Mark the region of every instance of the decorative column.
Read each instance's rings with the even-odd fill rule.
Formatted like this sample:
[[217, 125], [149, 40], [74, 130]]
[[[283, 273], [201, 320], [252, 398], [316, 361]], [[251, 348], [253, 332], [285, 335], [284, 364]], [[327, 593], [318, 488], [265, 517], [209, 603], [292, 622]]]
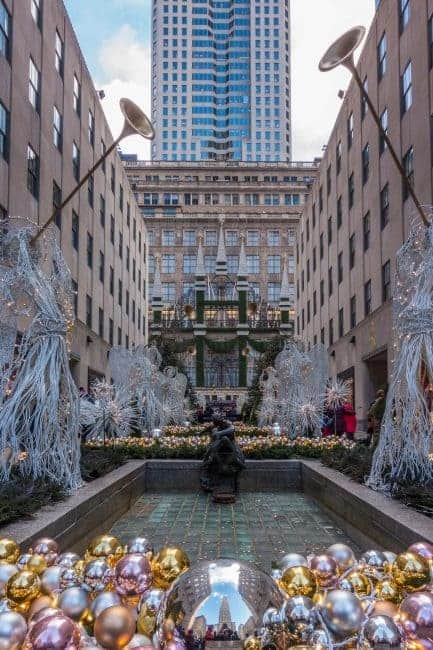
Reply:
[[220, 225], [218, 245], [217, 255], [216, 262], [216, 275], [227, 275], [228, 271], [227, 264], [227, 260], [225, 244], [225, 239], [223, 226], [224, 222], [224, 218], [222, 215], [219, 219]]
[[244, 236], [242, 233], [241, 238], [241, 246], [237, 278], [238, 306], [238, 311], [239, 317], [237, 330], [239, 354], [239, 387], [247, 387], [247, 382], [248, 343], [249, 326], [248, 328], [247, 313], [248, 291], [249, 289], [247, 263], [245, 248]]
[[164, 304], [163, 305], [162, 287], [159, 258], [156, 258], [155, 263], [154, 283], [152, 293], [152, 321], [151, 330], [153, 336], [161, 336], [162, 332], [162, 312]]
[[293, 325], [290, 319], [290, 310], [291, 306], [290, 289], [288, 274], [287, 261], [285, 257], [283, 264], [283, 268], [281, 286], [279, 306], [280, 310], [280, 335], [287, 337], [291, 335], [293, 330]]
[[204, 373], [204, 338], [206, 334], [206, 329], [204, 307], [206, 288], [206, 273], [204, 263], [204, 259], [202, 241], [202, 235], [199, 235], [199, 244], [197, 254], [195, 277], [196, 320], [194, 324], [194, 332], [196, 352], [196, 385], [198, 388], [203, 387], [205, 382]]

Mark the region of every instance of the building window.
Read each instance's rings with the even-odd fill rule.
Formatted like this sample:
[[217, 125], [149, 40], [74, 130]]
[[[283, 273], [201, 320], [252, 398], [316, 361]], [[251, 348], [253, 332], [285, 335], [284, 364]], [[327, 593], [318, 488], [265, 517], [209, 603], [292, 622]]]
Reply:
[[365, 317], [369, 315], [371, 312], [372, 307], [371, 286], [371, 280], [370, 280], [364, 284], [364, 311]]
[[8, 60], [10, 60], [10, 40], [11, 22], [11, 18], [9, 13], [3, 1], [4, 0], [0, 0], [0, 53]]
[[118, 305], [121, 306], [122, 306], [123, 300], [123, 285], [121, 280], [119, 278], [118, 283]]
[[196, 234], [195, 230], [185, 230], [183, 233], [183, 245], [186, 246], [195, 246], [196, 244]]
[[53, 142], [55, 147], [61, 152], [62, 150], [62, 135], [63, 127], [62, 116], [55, 105], [53, 108]]
[[267, 232], [267, 240], [268, 246], [272, 247], [281, 245], [280, 244], [280, 234], [278, 230], [271, 230]]
[[410, 147], [406, 153], [403, 158], [403, 166], [408, 182], [403, 181], [403, 186], [402, 190], [403, 194], [403, 200], [405, 201], [409, 196], [409, 189], [408, 184], [413, 188], [414, 180], [414, 154], [413, 147]]
[[257, 231], [247, 231], [247, 246], [259, 246], [259, 231], [255, 230]]
[[175, 254], [169, 253], [164, 253], [162, 256], [162, 273], [167, 274], [171, 274], [175, 273]]
[[53, 211], [56, 211], [55, 223], [60, 230], [61, 228], [61, 212], [57, 209], [61, 206], [62, 200], [62, 191], [58, 184], [53, 180]]
[[323, 189], [321, 185], [319, 188], [319, 212], [322, 212], [323, 208]]
[[391, 286], [390, 263], [389, 259], [382, 267], [382, 302], [385, 302], [391, 298]]
[[194, 255], [184, 255], [183, 260], [183, 272], [187, 274], [190, 274], [195, 272], [196, 266], [196, 256]]
[[175, 244], [175, 231], [171, 230], [164, 230], [162, 234], [162, 245], [165, 246], [174, 246]]
[[[428, 25], [428, 41], [429, 51], [430, 67], [433, 67], [433, 15], [429, 18]], [[1, 40], [0, 42], [0, 52], [1, 50]], [[1, 31], [0, 33], [0, 40], [1, 38]], [[1, 10], [0, 8], [0, 12], [1, 14]]]
[[314, 317], [317, 313], [317, 293], [315, 290], [313, 293], [313, 315]]
[[91, 296], [87, 295], [86, 296], [86, 325], [90, 328], [92, 328], [92, 300]]
[[226, 246], [230, 247], [237, 246], [238, 244], [238, 235], [237, 231], [230, 230], [225, 232], [225, 238]]
[[129, 316], [130, 310], [130, 295], [129, 290], [126, 290], [125, 295], [125, 312], [127, 316]]
[[353, 113], [351, 113], [347, 121], [347, 134], [348, 148], [350, 149], [353, 143], [354, 135], [354, 122]]
[[30, 192], [34, 197], [35, 199], [39, 199], [39, 178], [40, 170], [39, 157], [30, 145], [28, 145], [27, 150], [27, 187]]
[[41, 29], [42, 23], [42, 0], [30, 0], [31, 4], [31, 14], [35, 23], [38, 27], [40, 29]]
[[356, 254], [356, 250], [355, 243], [356, 243], [355, 234], [352, 234], [349, 239], [349, 265], [350, 269], [353, 269], [355, 265]]
[[338, 332], [339, 338], [340, 338], [344, 336], [344, 309], [340, 307], [338, 315]]
[[328, 270], [328, 294], [330, 297], [333, 293], [333, 269], [331, 266]]
[[356, 325], [356, 320], [357, 322], [356, 315], [356, 297], [355, 295], [351, 297], [350, 302], [350, 328], [352, 329], [357, 326]]
[[61, 77], [63, 77], [64, 67], [64, 45], [61, 37], [58, 31], [56, 29], [55, 40], [55, 67]]
[[371, 223], [370, 212], [367, 212], [365, 216], [363, 218], [363, 248], [364, 252], [368, 250], [370, 246], [370, 231]]
[[332, 346], [334, 342], [334, 326], [333, 319], [330, 319], [329, 322], [329, 345]]
[[383, 188], [380, 193], [380, 209], [381, 229], [385, 228], [388, 223], [389, 219], [389, 187], [388, 182]]
[[[364, 119], [368, 111], [368, 106], [364, 93], [362, 93], [361, 96], [361, 119]], [[366, 93], [368, 93], [368, 81], [367, 77], [365, 77], [362, 85], [365, 92]]]
[[114, 343], [114, 324], [113, 319], [109, 318], [109, 345], [112, 347]]
[[212, 274], [215, 273], [216, 265], [216, 256], [212, 255], [207, 255], [204, 257], [205, 269], [206, 273]]
[[368, 180], [369, 176], [369, 167], [370, 159], [369, 144], [367, 144], [364, 148], [362, 152], [362, 176], [363, 184], [366, 184]]
[[93, 266], [93, 239], [92, 235], [89, 234], [91, 233], [87, 233], [87, 245], [86, 249], [87, 257], [87, 264], [91, 269]]
[[29, 63], [29, 100], [30, 102], [38, 113], [40, 109], [40, 72], [37, 67], [32, 58], [30, 56]]
[[110, 295], [114, 296], [114, 269], [111, 265], [109, 271], [109, 291]]
[[279, 274], [281, 271], [280, 255], [269, 255], [268, 258], [268, 273], [275, 273]]
[[320, 306], [322, 307], [324, 304], [324, 293], [325, 295], [324, 288], [324, 281], [323, 278], [320, 282]]
[[80, 176], [80, 151], [77, 145], [74, 140], [72, 150], [72, 167], [74, 179], [78, 182], [79, 182]]
[[327, 195], [329, 196], [330, 192], [331, 194], [332, 184], [332, 169], [330, 164], [327, 168], [326, 181], [327, 179]]
[[412, 65], [410, 60], [405, 69], [401, 78], [401, 111], [403, 115], [408, 111], [412, 104]]
[[259, 255], [255, 254], [251, 255], [247, 255], [247, 266], [248, 274], [258, 274], [260, 271], [260, 260]]
[[[386, 135], [388, 135], [388, 110], [386, 107], [380, 115], [380, 120], [381, 126]], [[379, 141], [379, 151], [381, 155], [386, 149], [387, 147], [386, 141], [384, 135], [380, 132]]]
[[123, 184], [120, 184], [119, 189], [119, 207], [121, 212], [123, 212], [124, 204], [124, 189], [122, 185]]
[[77, 316], [78, 310], [78, 284], [73, 278], [71, 282], [72, 286], [72, 292], [73, 296], [72, 301], [73, 299], [73, 312], [75, 317]]
[[111, 175], [110, 182], [111, 190], [113, 194], [115, 193], [116, 175], [115, 171], [115, 167], [112, 163], [111, 165]]
[[400, 32], [403, 32], [410, 19], [410, 0], [399, 0], [400, 5], [399, 24], [400, 28]]
[[337, 200], [337, 228], [340, 228], [342, 225], [343, 210], [342, 207], [342, 198], [340, 195]]
[[170, 303], [174, 303], [175, 301], [175, 292], [176, 286], [174, 282], [166, 282], [162, 283], [162, 294], [163, 292], [162, 298], [164, 302]]
[[92, 147], [93, 148], [94, 147], [95, 137], [95, 119], [93, 113], [89, 109], [88, 118], [88, 137], [89, 143]]
[[98, 333], [99, 337], [103, 338], [104, 334], [104, 313], [103, 311], [100, 307], [98, 310]]
[[381, 80], [383, 76], [384, 76], [386, 72], [387, 62], [387, 42], [386, 35], [384, 32], [381, 38], [377, 49], [378, 69], [378, 79]]
[[272, 282], [268, 282], [267, 289], [268, 302], [273, 303], [278, 303], [280, 299], [280, 283]]
[[100, 206], [99, 210], [100, 214], [100, 224], [102, 228], [105, 228], [106, 205], [104, 196], [100, 193]]
[[104, 283], [105, 279], [105, 258], [104, 253], [100, 250], [99, 257], [99, 279], [101, 283]]
[[341, 170], [342, 156], [342, 146], [341, 141], [339, 141], [336, 148], [336, 171], [337, 175], [339, 174]]
[[9, 156], [9, 150], [10, 128], [10, 117], [9, 112], [0, 101], [0, 156], [7, 161]]
[[73, 86], [73, 106], [74, 110], [79, 117], [81, 113], [81, 86], [78, 79], [76, 75], [74, 73]]
[[330, 217], [328, 218], [327, 227], [328, 240], [328, 244], [329, 246], [332, 242], [333, 233], [332, 224], [332, 217]]
[[79, 218], [78, 214], [74, 211], [72, 211], [71, 237], [72, 243], [73, 248], [77, 251], [79, 250]]
[[205, 234], [205, 245], [208, 246], [216, 246], [217, 244], [217, 232], [215, 231], [206, 231]]
[[343, 254], [341, 251], [338, 255], [338, 283], [340, 284], [343, 280]]
[[355, 186], [354, 183], [354, 173], [352, 172], [353, 173], [349, 176], [348, 183], [348, 199], [349, 209], [353, 207], [354, 201]]
[[227, 267], [228, 273], [232, 274], [236, 274], [238, 272], [239, 260], [238, 256], [234, 255], [228, 255], [227, 258]]
[[110, 215], [110, 243], [114, 245], [115, 241], [115, 221], [113, 215]]
[[320, 234], [319, 243], [319, 247], [320, 259], [323, 259], [324, 255], [324, 237], [323, 233]]

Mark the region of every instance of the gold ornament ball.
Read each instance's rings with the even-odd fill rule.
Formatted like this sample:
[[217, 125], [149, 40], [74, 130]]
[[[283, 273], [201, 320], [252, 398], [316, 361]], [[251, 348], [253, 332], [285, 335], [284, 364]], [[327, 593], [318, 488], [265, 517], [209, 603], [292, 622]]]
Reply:
[[18, 544], [14, 540], [7, 538], [0, 538], [0, 560], [8, 563], [15, 564], [20, 554], [20, 550]]
[[292, 567], [285, 570], [279, 582], [281, 588], [287, 596], [291, 597], [301, 595], [313, 598], [318, 590], [318, 585], [316, 577], [312, 571], [308, 567], [302, 566]]
[[347, 574], [340, 582], [340, 588], [351, 592], [356, 594], [358, 597], [363, 598], [370, 595], [372, 590], [372, 586], [370, 581], [368, 577], [360, 570], [354, 569]]
[[102, 535], [95, 538], [88, 547], [85, 554], [85, 560], [86, 562], [97, 559], [106, 559], [112, 568], [114, 567], [124, 554], [124, 549], [116, 537], [109, 535]]
[[114, 606], [106, 609], [96, 618], [94, 626], [94, 635], [98, 643], [109, 650], [116, 650], [126, 647], [135, 634], [135, 619], [132, 612], [129, 608], [122, 606]]
[[5, 562], [0, 562], [0, 595], [2, 598], [5, 594], [5, 591], [8, 580], [15, 574], [18, 572], [17, 565]]
[[401, 591], [399, 587], [395, 581], [388, 578], [384, 578], [377, 583], [375, 587], [375, 599], [381, 601], [388, 601], [395, 604], [399, 604], [402, 600], [402, 595]]
[[48, 567], [47, 561], [45, 556], [41, 554], [34, 554], [30, 556], [30, 557], [27, 563], [27, 569], [32, 571], [38, 575], [41, 575]]
[[254, 636], [250, 636], [245, 640], [244, 645], [244, 650], [261, 650], [261, 643], [259, 638]]
[[405, 552], [397, 556], [392, 566], [392, 575], [398, 586], [405, 590], [410, 592], [418, 590], [427, 584], [430, 580], [430, 569], [428, 561], [418, 553], [412, 552]]
[[36, 573], [28, 570], [22, 570], [13, 575], [9, 580], [6, 587], [6, 595], [9, 600], [12, 601], [13, 607], [15, 609], [22, 612], [27, 612], [33, 600], [34, 600], [41, 595], [40, 589], [41, 585], [40, 580]]
[[173, 582], [183, 573], [188, 570], [190, 566], [190, 562], [188, 557], [184, 551], [175, 547], [168, 547], [161, 550], [157, 555], [152, 563], [153, 579], [154, 586], [164, 590], [168, 589]]

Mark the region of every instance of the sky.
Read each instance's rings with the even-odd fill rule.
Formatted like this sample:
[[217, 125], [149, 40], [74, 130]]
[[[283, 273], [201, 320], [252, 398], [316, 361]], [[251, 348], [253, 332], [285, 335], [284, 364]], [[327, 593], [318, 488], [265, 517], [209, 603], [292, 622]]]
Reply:
[[[330, 43], [349, 28], [359, 24], [369, 27], [374, 14], [374, 0], [291, 0], [292, 76], [292, 118], [293, 160], [311, 160], [320, 154], [329, 137], [341, 103], [337, 95], [340, 89], [346, 89], [349, 81], [349, 72], [342, 67], [328, 73], [319, 73], [318, 62]], [[104, 89], [106, 97], [103, 101], [103, 106], [114, 136], [120, 132], [123, 122], [118, 106], [119, 98], [126, 96], [138, 103], [150, 117], [151, 83], [151, 0], [64, 0], [79, 40], [83, 52], [97, 89]], [[123, 152], [138, 153], [139, 157], [146, 159], [150, 158], [150, 145], [137, 136], [122, 141]]]

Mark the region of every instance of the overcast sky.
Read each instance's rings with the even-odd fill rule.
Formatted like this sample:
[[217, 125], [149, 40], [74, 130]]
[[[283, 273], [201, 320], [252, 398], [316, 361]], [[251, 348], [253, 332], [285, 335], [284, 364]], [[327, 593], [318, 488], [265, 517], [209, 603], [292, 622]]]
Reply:
[[[291, 0], [292, 18], [292, 128], [294, 160], [310, 160], [321, 155], [322, 146], [326, 143], [337, 115], [341, 102], [337, 96], [338, 90], [347, 88], [349, 73], [342, 67], [326, 74], [318, 72], [317, 64], [322, 54], [333, 40], [350, 27], [361, 24], [369, 28], [374, 12], [374, 0]], [[106, 94], [103, 105], [114, 135], [120, 132], [123, 121], [118, 108], [118, 100], [123, 96], [129, 97], [141, 105], [150, 117], [150, 40], [151, 0], [64, 0], [69, 12], [81, 46], [97, 88], [103, 88]], [[134, 152], [145, 158], [149, 158], [149, 145], [137, 137], [130, 137], [123, 142], [122, 147], [125, 152]]]

